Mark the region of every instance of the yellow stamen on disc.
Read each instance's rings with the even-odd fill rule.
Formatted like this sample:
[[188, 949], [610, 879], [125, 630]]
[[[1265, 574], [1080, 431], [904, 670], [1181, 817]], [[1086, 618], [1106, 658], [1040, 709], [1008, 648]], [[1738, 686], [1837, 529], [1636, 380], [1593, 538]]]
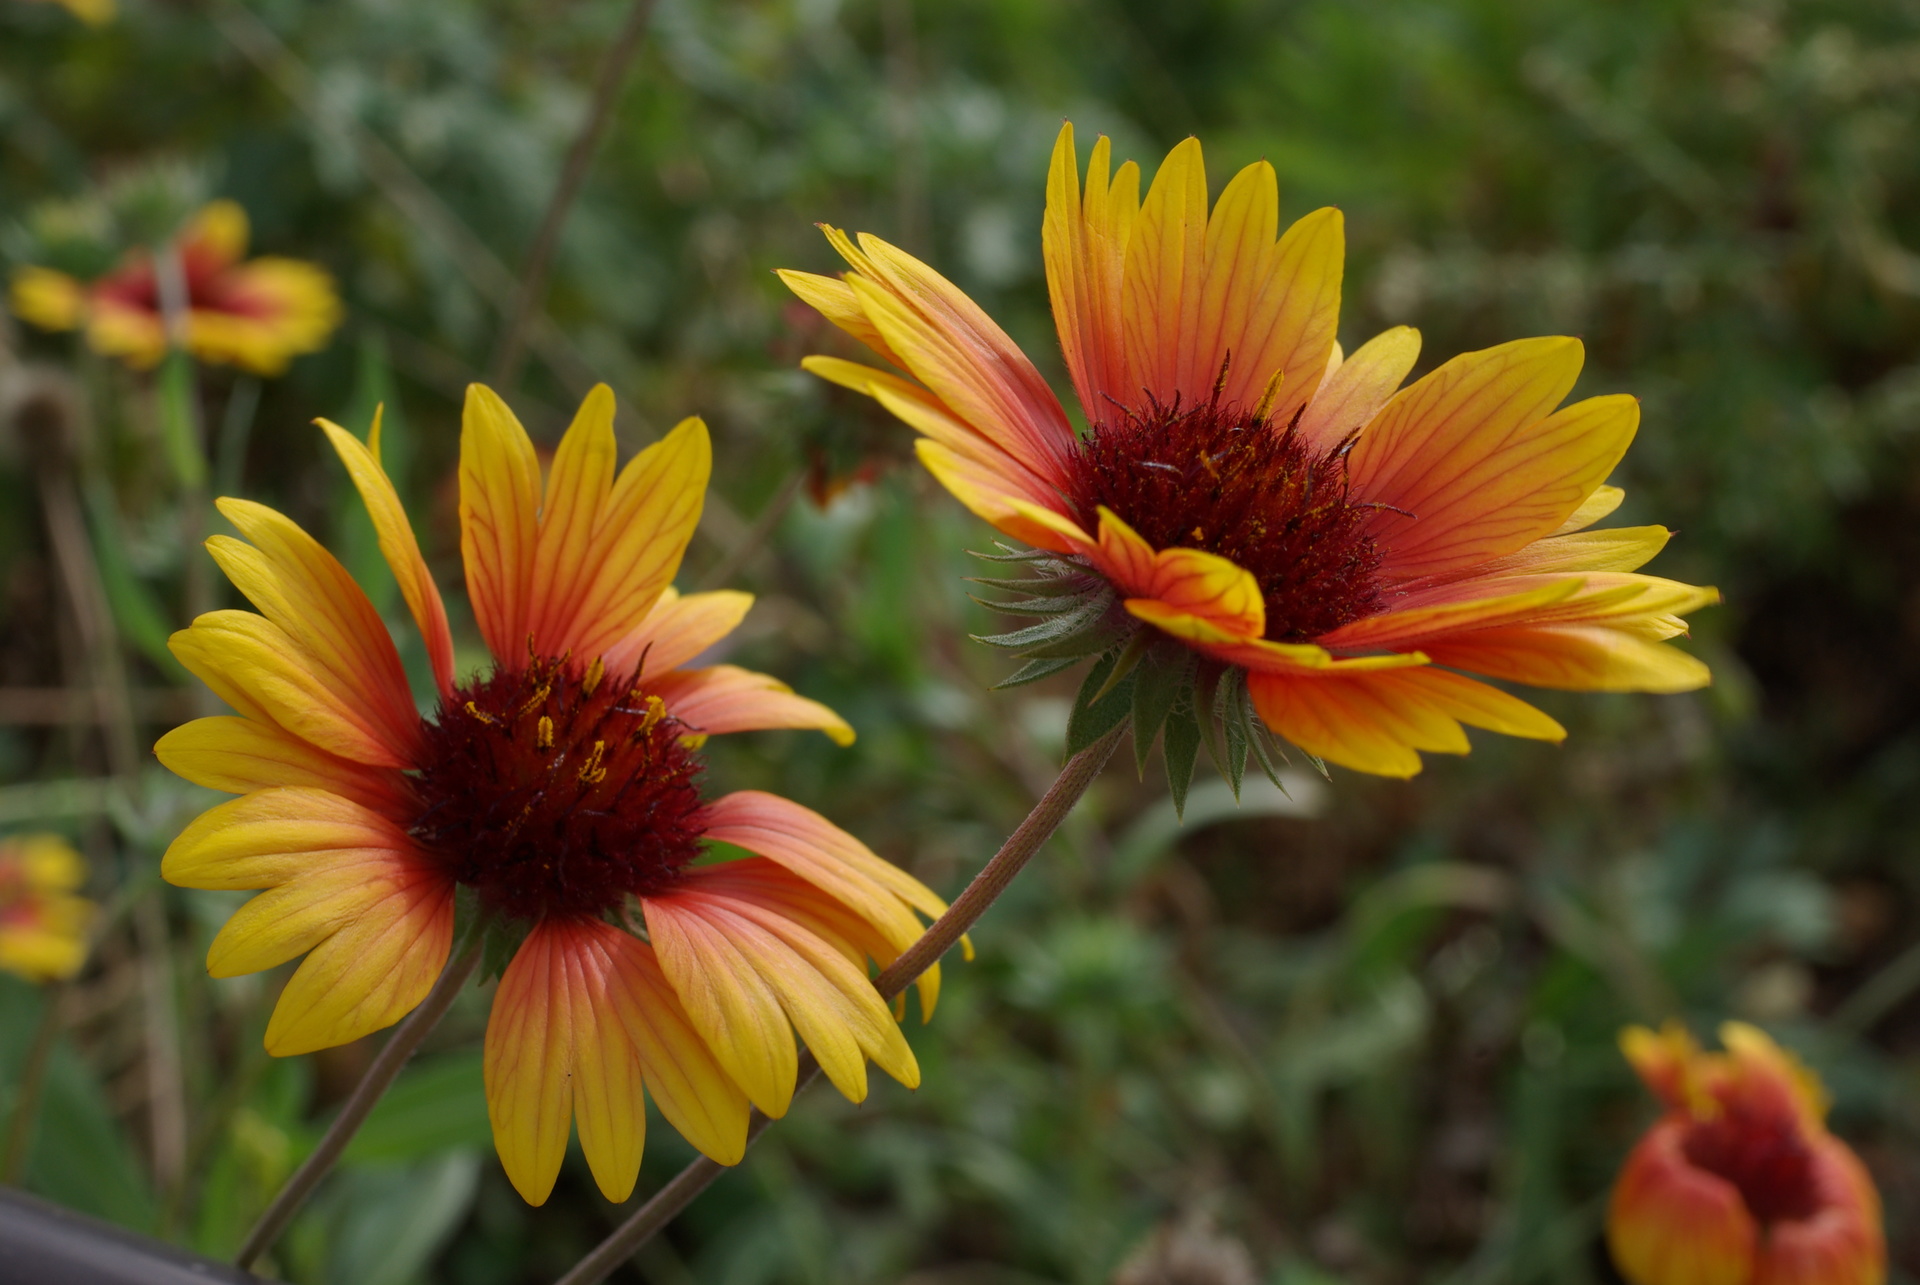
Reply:
[[1258, 420], [1265, 420], [1270, 413], [1279, 395], [1284, 374], [1284, 369], [1275, 371], [1268, 383], [1254, 412], [1253, 419]]
[[597, 784], [607, 776], [607, 770], [602, 764], [605, 748], [605, 741], [596, 740], [586, 762], [579, 771], [579, 780], [584, 784]]
[[490, 726], [496, 724], [496, 720], [490, 715], [479, 709], [473, 701], [467, 701], [464, 707], [465, 711], [474, 718]]
[[538, 720], [536, 738], [536, 748], [543, 751], [552, 749], [554, 736], [553, 722], [550, 717], [544, 715]]
[[663, 699], [657, 695], [650, 695], [646, 697], [647, 712], [643, 720], [640, 731], [644, 733], [649, 732], [665, 717], [665, 707]]
[[684, 747], [690, 750], [697, 750], [703, 747], [709, 738], [707, 733], [689, 733], [679, 737], [679, 743]]
[[591, 697], [604, 677], [605, 671], [604, 661], [597, 656], [591, 664], [584, 678], [582, 685], [582, 695]]
[[551, 693], [551, 686], [547, 684], [542, 684], [521, 706], [516, 712], [515, 719], [523, 717], [528, 713], [545, 703]]

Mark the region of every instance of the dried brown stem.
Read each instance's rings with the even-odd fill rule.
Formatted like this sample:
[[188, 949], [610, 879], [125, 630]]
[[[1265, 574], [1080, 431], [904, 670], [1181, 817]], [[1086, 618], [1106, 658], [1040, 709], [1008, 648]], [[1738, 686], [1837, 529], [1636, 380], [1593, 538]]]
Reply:
[[[875, 979], [875, 987], [889, 1001], [908, 987], [966, 933], [1056, 830], [1106, 765], [1129, 726], [1124, 721], [1102, 739], [1073, 757], [1023, 822], [951, 906], [908, 951], [902, 954]], [[624, 1263], [698, 1196], [727, 1167], [701, 1156], [681, 1171], [558, 1281], [555, 1285], [596, 1285]], [[802, 1060], [798, 1088], [804, 1088], [820, 1070], [811, 1055]], [[749, 1146], [771, 1121], [756, 1111], [749, 1124]]]
[[589, 110], [571, 146], [524, 265], [513, 307], [499, 336], [491, 364], [490, 381], [504, 396], [515, 383], [521, 368], [528, 325], [542, 305], [550, 269], [566, 219], [591, 166], [595, 152], [609, 122], [627, 72], [642, 43], [653, 8], [653, 0], [635, 0], [598, 69]]

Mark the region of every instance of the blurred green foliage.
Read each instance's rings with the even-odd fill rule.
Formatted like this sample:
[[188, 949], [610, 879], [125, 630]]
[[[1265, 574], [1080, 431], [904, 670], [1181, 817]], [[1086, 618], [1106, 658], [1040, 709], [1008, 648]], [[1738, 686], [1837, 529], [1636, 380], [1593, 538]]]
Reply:
[[[1630, 390], [1645, 402], [1623, 516], [1680, 530], [1655, 570], [1727, 591], [1695, 629], [1718, 685], [1692, 696], [1547, 698], [1573, 735], [1565, 749], [1488, 741], [1406, 785], [1340, 774], [1229, 810], [1203, 778], [1186, 822], [1120, 766], [983, 924], [932, 1025], [911, 1030], [926, 1080], [915, 1095], [883, 1082], [861, 1108], [814, 1093], [638, 1261], [650, 1282], [1526, 1283], [1612, 1281], [1598, 1234], [1612, 1172], [1651, 1112], [1612, 1043], [1625, 1021], [1757, 1019], [1817, 1066], [1886, 1197], [1899, 1281], [1920, 1264], [1920, 447], [1920, 10], [1902, 0], [1191, 0], [663, 0], [559, 252], [545, 339], [511, 400], [549, 443], [592, 377], [614, 385], [629, 449], [698, 412], [716, 432], [716, 492], [681, 582], [722, 570], [761, 596], [738, 653], [844, 712], [862, 737], [848, 752], [778, 733], [714, 747], [716, 784], [772, 786], [820, 808], [944, 891], [958, 890], [1051, 776], [1071, 686], [988, 692], [1006, 666], [964, 637], [995, 624], [964, 592], [988, 534], [907, 463], [903, 430], [794, 369], [805, 352], [847, 350], [766, 271], [832, 266], [813, 220], [878, 232], [948, 271], [1058, 378], [1037, 245], [1045, 157], [1062, 116], [1148, 165], [1189, 131], [1204, 138], [1216, 187], [1242, 163], [1270, 158], [1292, 215], [1334, 202], [1348, 218], [1347, 346], [1400, 321], [1426, 332], [1426, 362], [1528, 333], [1579, 333], [1589, 349], [1580, 395]], [[486, 371], [502, 322], [494, 274], [522, 261], [624, 3], [125, 0], [119, 22], [91, 31], [54, 6], [0, 0], [0, 254], [74, 268], [101, 261], [113, 196], [186, 174], [247, 206], [259, 250], [321, 260], [340, 278], [351, 319], [333, 347], [269, 386], [205, 371], [197, 389], [214, 478], [323, 532], [394, 615], [365, 523], [308, 420], [328, 414], [361, 429], [384, 400], [388, 447], [443, 585], [459, 577], [449, 482], [461, 385]], [[85, 1210], [228, 1254], [370, 1056], [365, 1048], [274, 1064], [258, 1048], [274, 979], [206, 980], [199, 962], [230, 901], [167, 892], [159, 936], [116, 927], [78, 989], [28, 1171], [34, 1189]], [[86, 392], [88, 432], [67, 443], [0, 442], [0, 690], [90, 684], [41, 503], [71, 461], [147, 739], [190, 709], [159, 638], [222, 594], [196, 544], [214, 519], [168, 466], [157, 385], [34, 333], [18, 349], [71, 370]], [[489, 1153], [475, 1054], [486, 996], [461, 1004], [277, 1253], [275, 1269], [298, 1282], [536, 1282], [555, 1276], [617, 1220], [575, 1159], [547, 1207], [521, 1206]], [[95, 729], [13, 716], [0, 730], [0, 825], [66, 824], [95, 857], [100, 895], [143, 885], [173, 828], [206, 800], [149, 766], [123, 791], [86, 787], [114, 767]], [[0, 988], [0, 1083], [13, 1084], [37, 997]], [[382, 140], [467, 237], [420, 218], [364, 139]], [[287, 44], [271, 79], [234, 42], [249, 13]], [[642, 1193], [692, 1154], [656, 1120]], [[804, 484], [765, 548], [748, 548], [754, 518]]]

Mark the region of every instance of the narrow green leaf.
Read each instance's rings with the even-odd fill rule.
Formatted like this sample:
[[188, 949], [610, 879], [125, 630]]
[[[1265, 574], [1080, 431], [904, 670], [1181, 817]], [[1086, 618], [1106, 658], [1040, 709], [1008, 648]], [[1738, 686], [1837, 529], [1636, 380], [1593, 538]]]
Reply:
[[1072, 667], [1081, 661], [1083, 657], [1059, 657], [1029, 660], [1017, 671], [993, 686], [992, 690], [1000, 690], [1030, 683]]
[[1177, 817], [1184, 819], [1184, 807], [1194, 772], [1201, 739], [1200, 724], [1191, 701], [1182, 701], [1169, 715], [1165, 724], [1164, 755], [1170, 789]]
[[1097, 699], [1119, 659], [1117, 650], [1097, 661], [1081, 686], [1069, 718], [1067, 737], [1067, 752], [1070, 757], [1091, 745], [1126, 719], [1132, 707], [1132, 673], [1123, 677], [1108, 691]]
[[1194, 654], [1184, 646], [1162, 638], [1149, 645], [1141, 658], [1135, 683], [1132, 716], [1137, 770], [1143, 775], [1153, 743], [1174, 707], [1190, 689], [1195, 665]]

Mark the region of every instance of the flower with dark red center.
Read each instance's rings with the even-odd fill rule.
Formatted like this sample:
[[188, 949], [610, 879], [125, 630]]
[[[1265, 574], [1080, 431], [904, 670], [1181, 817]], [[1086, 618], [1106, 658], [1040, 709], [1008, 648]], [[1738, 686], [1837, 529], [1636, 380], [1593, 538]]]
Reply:
[[1240, 172], [1210, 209], [1200, 145], [1190, 138], [1167, 156], [1143, 202], [1133, 162], [1111, 172], [1108, 139], [1098, 140], [1083, 186], [1070, 125], [1061, 131], [1049, 176], [1043, 242], [1053, 314], [1086, 427], [1078, 432], [1035, 367], [981, 309], [931, 268], [874, 236], [825, 232], [851, 268], [841, 279], [785, 270], [780, 275], [801, 298], [909, 377], [830, 357], [807, 358], [807, 370], [872, 397], [919, 432], [919, 459], [969, 509], [1039, 552], [1002, 559], [1030, 564], [1031, 579], [986, 582], [1031, 595], [1005, 607], [1041, 622], [993, 639], [1031, 661], [1009, 683], [1045, 676], [1090, 655], [1101, 657], [1083, 687], [1069, 744], [1079, 746], [1130, 713], [1142, 757], [1162, 728], [1177, 798], [1204, 735], [1237, 783], [1256, 724], [1323, 758], [1368, 772], [1408, 777], [1420, 769], [1420, 751], [1467, 752], [1462, 724], [1555, 741], [1565, 732], [1542, 712], [1460, 670], [1548, 687], [1673, 692], [1705, 685], [1707, 668], [1665, 641], [1685, 632], [1683, 613], [1718, 599], [1716, 592], [1636, 573], [1669, 539], [1660, 526], [1589, 532], [1623, 497], [1604, 483], [1636, 432], [1639, 406], [1630, 396], [1601, 396], [1558, 409], [1582, 368], [1582, 345], [1570, 338], [1527, 339], [1455, 358], [1402, 390], [1420, 350], [1416, 332], [1396, 327], [1345, 356], [1336, 340], [1344, 239], [1338, 210], [1315, 211], [1280, 233], [1276, 176], [1264, 161]]
[[53, 834], [28, 834], [0, 838], [0, 968], [33, 981], [48, 981], [74, 976], [85, 962], [87, 932], [97, 907], [78, 893], [85, 881], [85, 865], [79, 853], [65, 840]]
[[1677, 1023], [1658, 1033], [1635, 1026], [1622, 1034], [1622, 1049], [1642, 1078], [1668, 1108], [1628, 1157], [1613, 1194], [1608, 1219], [1608, 1240], [1620, 1271], [1634, 1285], [1881, 1285], [1887, 1272], [1879, 1197], [1858, 1156], [1825, 1129], [1826, 1097], [1818, 1079], [1755, 1027], [1729, 1022], [1721, 1031], [1726, 1053], [1705, 1053]]
[[[200, 360], [237, 366], [267, 377], [283, 373], [293, 356], [320, 350], [338, 325], [342, 310], [330, 276], [316, 264], [274, 255], [245, 260], [249, 232], [246, 212], [234, 201], [220, 199], [202, 209], [174, 241], [182, 292], [184, 347]], [[50, 331], [84, 328], [91, 348], [142, 369], [157, 364], [170, 346], [159, 271], [151, 252], [136, 249], [107, 275], [87, 284], [48, 268], [27, 267], [14, 274], [11, 296], [14, 313]]]
[[[779, 1117], [795, 1092], [798, 1032], [835, 1085], [856, 1102], [866, 1095], [868, 1059], [911, 1087], [919, 1081], [916, 1061], [868, 976], [867, 962], [891, 963], [945, 907], [927, 888], [812, 811], [757, 790], [706, 797], [699, 748], [708, 735], [762, 728], [817, 728], [845, 745], [853, 732], [836, 714], [768, 677], [729, 665], [684, 667], [738, 625], [752, 598], [728, 591], [679, 596], [670, 585], [701, 510], [711, 457], [705, 426], [691, 419], [616, 472], [612, 396], [603, 385], [586, 398], [545, 479], [525, 431], [496, 395], [470, 388], [460, 454], [462, 549], [474, 617], [494, 661], [481, 673], [457, 676], [446, 613], [379, 456], [378, 421], [367, 444], [322, 421], [362, 496], [432, 663], [438, 704], [420, 714], [387, 627], [341, 564], [284, 515], [242, 500], [219, 502], [244, 539], [214, 536], [210, 551], [259, 612], [209, 612], [172, 639], [173, 652], [238, 712], [181, 726], [155, 747], [162, 762], [190, 781], [243, 796], [204, 813], [166, 851], [162, 874], [183, 887], [260, 890], [215, 937], [208, 969], [226, 977], [305, 957], [279, 998], [265, 1034], [268, 1051], [284, 1056], [348, 1042], [397, 1021], [421, 1002], [447, 962], [456, 930], [456, 889], [468, 891], [473, 930], [511, 955], [494, 996], [485, 1049], [486, 1090], [499, 1154], [515, 1187], [533, 1204], [549, 1195], [573, 1125], [602, 1192], [624, 1201], [638, 1176], [647, 1095], [696, 1148], [729, 1165], [744, 1154], [749, 1104]], [[705, 863], [710, 842], [754, 855]], [[922, 1012], [930, 1015], [939, 977], [922, 978]]]

